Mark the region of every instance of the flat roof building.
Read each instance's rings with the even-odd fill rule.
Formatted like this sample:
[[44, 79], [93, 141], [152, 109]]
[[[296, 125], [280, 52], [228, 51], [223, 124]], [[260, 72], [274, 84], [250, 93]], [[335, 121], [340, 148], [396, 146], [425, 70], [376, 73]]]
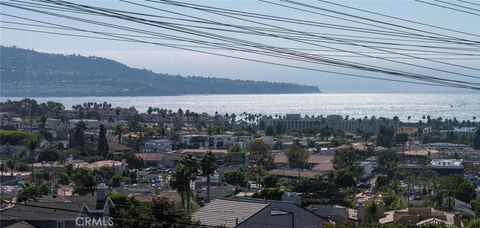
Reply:
[[447, 175], [456, 174], [463, 175], [464, 168], [462, 159], [432, 159], [430, 163], [431, 168], [435, 171], [440, 175]]

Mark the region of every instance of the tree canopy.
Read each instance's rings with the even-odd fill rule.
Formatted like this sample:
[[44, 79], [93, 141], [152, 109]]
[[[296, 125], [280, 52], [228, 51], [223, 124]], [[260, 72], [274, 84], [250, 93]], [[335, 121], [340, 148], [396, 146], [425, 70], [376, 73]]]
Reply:
[[266, 169], [270, 169], [273, 165], [273, 159], [272, 150], [269, 144], [261, 140], [254, 140], [251, 144], [249, 148], [249, 153], [250, 151], [249, 158], [250, 162], [263, 167]]
[[308, 151], [307, 151], [299, 145], [295, 144], [290, 147], [287, 150], [285, 154], [287, 156], [288, 162], [290, 168], [305, 168], [307, 164], [309, 155]]

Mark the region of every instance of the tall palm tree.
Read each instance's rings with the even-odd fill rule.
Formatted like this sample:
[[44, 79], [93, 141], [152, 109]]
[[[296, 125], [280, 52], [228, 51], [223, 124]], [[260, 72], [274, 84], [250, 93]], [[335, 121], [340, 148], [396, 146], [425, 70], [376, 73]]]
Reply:
[[180, 163], [177, 166], [173, 175], [171, 183], [172, 187], [176, 188], [180, 193], [182, 198], [182, 202], [184, 206], [184, 209], [187, 214], [190, 212], [190, 198], [192, 195], [190, 184], [191, 181], [195, 180], [198, 173], [198, 164], [196, 159], [190, 154], [181, 159]]
[[31, 159], [31, 163], [32, 179], [33, 181], [33, 165], [35, 161], [35, 150], [39, 143], [37, 139], [33, 138], [31, 139], [29, 139], [26, 143], [27, 148], [29, 149]]
[[180, 163], [175, 168], [175, 170], [170, 181], [170, 183], [171, 187], [177, 190], [177, 191], [180, 195], [182, 203], [182, 207], [185, 213], [187, 212], [186, 207], [186, 199], [185, 201], [187, 190], [188, 185], [189, 187], [188, 168], [184, 164]]
[[125, 132], [125, 130], [120, 124], [116, 124], [113, 129], [114, 133], [115, 136], [116, 134], [118, 138], [118, 142], [121, 143], [122, 136]]
[[7, 142], [4, 149], [4, 154], [8, 157], [10, 157], [12, 153], [12, 150], [10, 144]]
[[15, 165], [16, 161], [15, 156], [7, 160], [6, 166], [10, 169], [10, 175], [13, 176], [14, 168], [15, 170]]
[[206, 202], [210, 202], [210, 175], [214, 173], [217, 167], [216, 162], [216, 158], [214, 154], [210, 151], [207, 151], [207, 152], [204, 156], [200, 161], [200, 170], [201, 168], [202, 175], [206, 177], [207, 191], [207, 195]]

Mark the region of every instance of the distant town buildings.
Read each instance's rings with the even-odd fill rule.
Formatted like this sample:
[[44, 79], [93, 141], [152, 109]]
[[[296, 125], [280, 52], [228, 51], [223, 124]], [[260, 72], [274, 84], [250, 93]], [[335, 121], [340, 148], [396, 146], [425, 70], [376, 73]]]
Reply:
[[164, 139], [157, 139], [153, 140], [145, 141], [143, 144], [140, 148], [140, 153], [156, 153], [167, 152], [172, 151], [172, 143], [170, 140]]
[[224, 135], [180, 135], [180, 141], [185, 147], [190, 148], [195, 148], [204, 147], [216, 149], [227, 149], [235, 145], [239, 145], [240, 149], [245, 149], [249, 146], [253, 139], [253, 136], [246, 136]]
[[464, 160], [458, 159], [432, 159], [430, 163], [431, 168], [435, 171], [440, 175], [452, 175], [456, 174], [463, 175], [464, 170], [463, 161]]
[[394, 120], [383, 118], [373, 118], [369, 119], [365, 118], [361, 119], [346, 119], [341, 116], [337, 115], [332, 115], [325, 117], [318, 116], [316, 117], [303, 117], [299, 114], [288, 114], [282, 118], [265, 118], [266, 126], [278, 127], [282, 128], [287, 131], [292, 129], [296, 129], [300, 130], [305, 129], [318, 129], [323, 126], [327, 126], [331, 128], [336, 131], [353, 132], [359, 131], [373, 133], [377, 132], [380, 126], [391, 126], [395, 127], [399, 126], [400, 122]]

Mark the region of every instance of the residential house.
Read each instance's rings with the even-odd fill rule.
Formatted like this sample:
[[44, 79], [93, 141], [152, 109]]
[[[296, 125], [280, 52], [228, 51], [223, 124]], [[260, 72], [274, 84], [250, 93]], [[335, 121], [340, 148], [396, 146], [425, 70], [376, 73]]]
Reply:
[[142, 159], [147, 164], [145, 165], [154, 166], [164, 165], [164, 159], [166, 156], [166, 154], [162, 153], [135, 153], [135, 156]]
[[254, 227], [263, 228], [298, 227], [321, 228], [323, 224], [328, 222], [327, 219], [312, 212], [292, 202], [272, 201], [265, 207], [256, 213], [240, 223], [235, 227], [244, 228], [256, 228]]
[[385, 216], [379, 219], [380, 224], [393, 224], [402, 225], [411, 224], [418, 225], [437, 224], [439, 223], [447, 225], [445, 226], [463, 227], [460, 214], [452, 213], [436, 210], [430, 207], [420, 207], [418, 208], [408, 208], [401, 210], [391, 211], [385, 212]]
[[[324, 171], [333, 170], [333, 165], [332, 161], [334, 157], [335, 156], [327, 155], [310, 154], [307, 161], [307, 169], [313, 170], [316, 171]], [[283, 154], [275, 154], [274, 157], [274, 161], [275, 167], [280, 169], [284, 169], [288, 168], [288, 160], [287, 156], [282, 153]]]
[[109, 153], [116, 154], [123, 154], [128, 152], [132, 149], [131, 148], [123, 144], [117, 142], [111, 141], [108, 142], [109, 149]]
[[432, 159], [430, 163], [430, 165], [433, 171], [435, 171], [440, 175], [451, 175], [456, 174], [463, 175], [464, 170], [463, 161], [462, 159]]
[[318, 177], [316, 176], [322, 173], [318, 171], [309, 170], [289, 169], [274, 169], [267, 172], [271, 175], [272, 175], [276, 176], [280, 178], [284, 177], [285, 178], [294, 179], [298, 179], [301, 177], [311, 178], [312, 179]]
[[357, 210], [342, 206], [338, 205], [318, 204], [312, 204], [307, 207], [308, 211], [309, 210], [320, 216], [327, 218], [328, 218], [337, 224], [342, 224], [346, 222], [349, 222], [354, 223], [358, 222], [357, 214]]
[[361, 161], [360, 164], [361, 169], [362, 167], [362, 172], [361, 179], [364, 180], [370, 178], [373, 174], [373, 172], [375, 168], [375, 163], [371, 161]]
[[[202, 177], [204, 176], [200, 177], [196, 177], [198, 178], [194, 181], [194, 189], [199, 189], [207, 186], [206, 177]], [[217, 186], [221, 185], [221, 183], [219, 175], [210, 175], [210, 186]]]
[[[210, 201], [214, 199], [221, 198], [225, 198], [233, 196], [235, 192], [236, 188], [235, 186], [231, 185], [221, 185], [217, 186], [211, 186], [210, 189]], [[205, 185], [201, 188], [196, 190], [196, 197], [197, 201], [204, 202], [206, 202], [207, 195], [207, 191]]]
[[327, 220], [303, 208], [292, 202], [272, 201], [250, 199], [230, 198], [228, 199], [215, 199], [197, 211], [193, 213], [192, 218], [199, 221], [203, 225], [212, 226], [235, 227], [260, 227], [264, 228], [275, 227], [299, 227], [320, 228]]
[[[48, 196], [43, 197], [35, 201], [28, 201], [24, 203], [15, 203], [10, 207], [1, 210], [0, 223], [2, 227], [14, 226], [21, 227], [26, 227], [49, 228], [53, 227], [70, 228], [80, 227], [78, 223], [83, 223], [86, 218], [101, 219], [107, 223], [109, 220], [110, 209], [115, 206], [108, 195], [108, 189], [106, 185], [102, 183], [97, 186], [97, 190], [94, 195], [78, 196], [70, 196], [66, 197], [60, 196], [56, 197]], [[108, 224], [103, 225], [108, 226]]]
[[180, 137], [180, 141], [185, 147], [190, 148], [195, 148], [206, 147], [214, 149], [227, 149], [235, 145], [239, 145], [241, 149], [246, 149], [251, 143], [254, 137], [250, 136], [246, 136], [224, 135], [182, 135]]
[[170, 140], [164, 139], [158, 139], [154, 140], [150, 140], [145, 142], [144, 143], [140, 148], [140, 153], [155, 153], [168, 152], [172, 151], [172, 143]]
[[222, 149], [184, 149], [176, 151], [182, 156], [188, 155], [189, 154], [199, 158], [204, 156], [206, 152], [211, 151], [216, 157], [218, 162], [219, 161], [224, 161], [226, 155], [229, 153], [228, 150]]

